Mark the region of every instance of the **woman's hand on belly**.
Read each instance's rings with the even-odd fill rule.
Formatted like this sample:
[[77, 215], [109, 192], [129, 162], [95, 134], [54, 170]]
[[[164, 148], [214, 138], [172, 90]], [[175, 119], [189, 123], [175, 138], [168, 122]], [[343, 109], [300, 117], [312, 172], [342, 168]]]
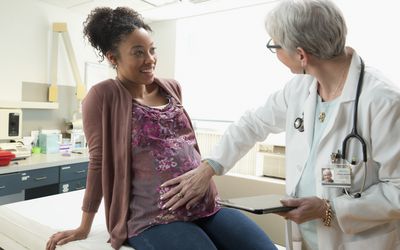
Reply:
[[208, 189], [210, 185], [210, 181], [212, 177], [215, 173], [211, 166], [209, 166], [206, 162], [202, 162], [200, 166], [180, 176], [173, 179], [167, 181], [162, 184], [161, 187], [165, 187], [175, 185], [172, 189], [160, 197], [161, 200], [169, 200], [163, 207], [163, 209], [168, 209], [172, 211], [182, 206], [186, 206], [186, 209], [189, 209], [193, 206], [198, 203], [201, 198], [203, 198]]

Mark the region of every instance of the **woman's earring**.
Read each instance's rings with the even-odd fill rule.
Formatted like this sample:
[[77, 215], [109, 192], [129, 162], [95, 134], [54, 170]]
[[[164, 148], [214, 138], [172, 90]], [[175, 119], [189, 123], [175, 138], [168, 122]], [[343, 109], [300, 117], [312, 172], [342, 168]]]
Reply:
[[304, 67], [304, 63], [302, 60], [301, 65], [301, 66], [303, 70], [303, 74], [306, 74], [305, 65]]

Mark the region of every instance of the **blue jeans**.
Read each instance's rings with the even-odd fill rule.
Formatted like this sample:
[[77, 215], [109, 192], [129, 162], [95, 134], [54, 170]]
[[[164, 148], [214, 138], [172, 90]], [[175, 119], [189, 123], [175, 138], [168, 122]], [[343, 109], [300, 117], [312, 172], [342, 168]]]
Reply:
[[277, 249], [262, 229], [246, 216], [237, 210], [228, 208], [222, 208], [219, 212], [209, 217], [199, 219], [192, 222], [174, 222], [163, 225], [157, 225], [147, 229], [138, 235], [128, 239], [128, 244], [138, 250], [230, 250], [268, 250]]

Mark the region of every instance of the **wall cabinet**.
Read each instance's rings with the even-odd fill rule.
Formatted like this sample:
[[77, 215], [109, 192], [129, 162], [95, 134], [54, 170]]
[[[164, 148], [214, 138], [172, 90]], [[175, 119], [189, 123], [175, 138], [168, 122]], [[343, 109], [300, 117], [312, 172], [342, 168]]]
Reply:
[[[38, 169], [23, 171], [0, 175], [0, 204], [6, 204], [7, 202], [5, 198], [7, 196], [23, 192], [24, 194], [24, 199], [27, 200], [55, 194], [68, 192], [83, 189], [86, 187], [87, 168], [88, 164], [86, 161], [81, 163], [77, 163]], [[2, 201], [2, 196], [5, 199]]]
[[83, 189], [86, 187], [86, 180], [88, 163], [79, 163], [77, 164], [61, 166], [60, 169], [60, 178], [59, 193], [63, 193], [67, 192], [72, 191]]
[[60, 183], [59, 189], [59, 193], [64, 193], [68, 192], [73, 191], [84, 189], [86, 188], [86, 179], [79, 179], [81, 180], [70, 181], [62, 183]]
[[21, 175], [22, 187], [25, 192], [25, 200], [33, 199], [58, 193], [57, 188], [59, 180], [59, 167], [50, 167], [41, 169], [25, 171], [20, 173]]
[[47, 185], [54, 184], [59, 182], [59, 171], [58, 167], [52, 167], [48, 168], [34, 170], [26, 171], [20, 173], [21, 177], [22, 187], [22, 189], [29, 189]]
[[10, 173], [12, 174], [8, 174], [0, 175], [0, 196], [3, 196], [18, 193], [22, 191], [23, 190], [21, 181], [21, 177], [20, 173]]

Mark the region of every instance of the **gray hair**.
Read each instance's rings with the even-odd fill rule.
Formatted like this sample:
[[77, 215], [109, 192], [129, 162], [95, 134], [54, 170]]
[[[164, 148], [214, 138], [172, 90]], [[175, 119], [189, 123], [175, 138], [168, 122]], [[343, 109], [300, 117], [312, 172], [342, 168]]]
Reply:
[[266, 29], [271, 38], [284, 49], [290, 52], [294, 52], [297, 47], [301, 47], [307, 52], [321, 59], [330, 59], [343, 53], [346, 41], [347, 29], [343, 15], [339, 8], [332, 2], [328, 0], [282, 0], [267, 16], [265, 22]]

